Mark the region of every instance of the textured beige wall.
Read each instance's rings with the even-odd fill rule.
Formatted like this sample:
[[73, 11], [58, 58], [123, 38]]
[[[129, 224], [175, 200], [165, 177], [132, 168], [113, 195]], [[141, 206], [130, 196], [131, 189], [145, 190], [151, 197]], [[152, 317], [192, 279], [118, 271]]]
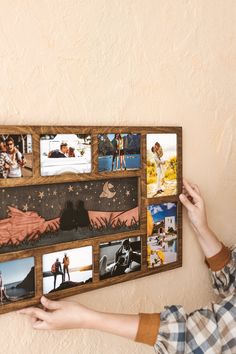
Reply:
[[[199, 184], [206, 198], [209, 211], [209, 219], [213, 227], [227, 244], [233, 241], [236, 225], [235, 211], [236, 189], [236, 86], [236, 2], [231, 0], [58, 0], [0, 0], [0, 124], [21, 124], [142, 125], [183, 125], [184, 174]], [[101, 310], [119, 312], [159, 311], [165, 304], [180, 303], [189, 311], [208, 302], [212, 298], [207, 271], [202, 262], [203, 258], [191, 230], [184, 221], [184, 245], [183, 268], [81, 295], [73, 298], [83, 303]], [[33, 331], [28, 320], [14, 313], [0, 316], [0, 351], [6, 354], [43, 354], [48, 352], [58, 354], [96, 353], [100, 354], [153, 353], [152, 348], [132, 343], [114, 336], [88, 331], [41, 332]]]

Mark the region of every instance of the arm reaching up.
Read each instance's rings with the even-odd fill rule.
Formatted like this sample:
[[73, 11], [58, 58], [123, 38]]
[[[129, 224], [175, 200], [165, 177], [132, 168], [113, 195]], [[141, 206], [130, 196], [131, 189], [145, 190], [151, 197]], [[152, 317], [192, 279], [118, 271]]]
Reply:
[[206, 262], [211, 270], [214, 291], [224, 297], [225, 297], [235, 292], [236, 282], [236, 246], [229, 249], [222, 244], [208, 225], [204, 201], [197, 186], [189, 183], [186, 179], [183, 182], [183, 193], [179, 197], [182, 203], [186, 208], [189, 220], [197, 236], [200, 245], [206, 258]]
[[202, 249], [205, 256], [209, 258], [215, 255], [220, 252], [222, 248], [222, 244], [212, 230], [208, 226], [207, 218], [204, 201], [197, 186], [189, 183], [187, 180], [184, 180], [183, 185], [183, 194], [180, 195], [180, 200], [185, 207], [187, 211], [188, 216], [190, 223], [198, 238], [199, 243]]

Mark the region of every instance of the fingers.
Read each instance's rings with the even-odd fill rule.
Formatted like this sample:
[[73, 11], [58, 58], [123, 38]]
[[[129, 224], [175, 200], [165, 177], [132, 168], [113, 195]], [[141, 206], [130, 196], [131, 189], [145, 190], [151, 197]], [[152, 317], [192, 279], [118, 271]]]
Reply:
[[192, 188], [199, 194], [200, 197], [201, 194], [199, 188], [195, 183], [193, 186], [192, 184]]
[[32, 326], [34, 325], [37, 320], [37, 318], [33, 317], [30, 318]]
[[48, 299], [44, 296], [41, 297], [41, 302], [44, 307], [49, 310], [56, 310], [61, 308], [61, 303], [58, 301], [53, 301]]
[[184, 194], [180, 194], [179, 197], [179, 198], [182, 203], [186, 208], [186, 209], [190, 211], [191, 210], [193, 210], [194, 206], [194, 205]]
[[50, 329], [50, 328], [47, 322], [46, 321], [36, 320], [33, 324], [33, 328], [36, 329], [43, 330]]
[[192, 185], [185, 179], [183, 179], [183, 185], [188, 194], [193, 198], [197, 200], [201, 199], [200, 198], [200, 193], [198, 187], [196, 185]]
[[45, 311], [36, 307], [31, 307], [27, 308], [17, 311], [20, 314], [24, 314], [40, 320], [43, 321], [47, 321], [48, 319], [48, 313]]
[[199, 193], [200, 195], [200, 191], [197, 185], [189, 182], [187, 179], [183, 178], [183, 187], [184, 189], [186, 184], [192, 187], [192, 189], [193, 189]]

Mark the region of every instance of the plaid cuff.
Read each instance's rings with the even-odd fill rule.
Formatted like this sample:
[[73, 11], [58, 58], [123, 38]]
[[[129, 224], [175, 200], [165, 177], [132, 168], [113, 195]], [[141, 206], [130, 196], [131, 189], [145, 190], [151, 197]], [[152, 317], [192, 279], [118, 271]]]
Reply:
[[220, 270], [224, 268], [229, 262], [231, 258], [231, 253], [228, 247], [226, 247], [222, 242], [222, 247], [220, 251], [215, 255], [209, 258], [206, 258], [206, 263], [211, 270], [215, 272]]
[[145, 343], [153, 347], [156, 342], [156, 339], [159, 331], [160, 323], [160, 314], [146, 314], [143, 313], [139, 314], [139, 324], [138, 329], [135, 340], [137, 342]]

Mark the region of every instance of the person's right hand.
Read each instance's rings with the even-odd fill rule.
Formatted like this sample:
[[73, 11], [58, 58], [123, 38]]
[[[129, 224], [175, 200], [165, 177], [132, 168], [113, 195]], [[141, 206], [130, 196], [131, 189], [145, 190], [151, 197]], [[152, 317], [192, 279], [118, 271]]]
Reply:
[[203, 199], [200, 193], [199, 189], [197, 185], [191, 184], [185, 179], [183, 179], [183, 192], [179, 197], [180, 200], [185, 207], [186, 208], [189, 220], [195, 232], [201, 234], [203, 231], [208, 229], [207, 217], [205, 208], [205, 204]]
[[18, 311], [18, 313], [27, 315], [31, 317], [32, 323], [33, 328], [47, 330], [47, 329], [58, 330], [62, 329], [85, 328], [89, 328], [91, 319], [93, 318], [96, 312], [85, 307], [75, 302], [65, 301], [54, 301], [50, 300], [43, 296], [40, 301], [45, 309], [41, 309], [37, 307], [31, 307], [23, 309]]

